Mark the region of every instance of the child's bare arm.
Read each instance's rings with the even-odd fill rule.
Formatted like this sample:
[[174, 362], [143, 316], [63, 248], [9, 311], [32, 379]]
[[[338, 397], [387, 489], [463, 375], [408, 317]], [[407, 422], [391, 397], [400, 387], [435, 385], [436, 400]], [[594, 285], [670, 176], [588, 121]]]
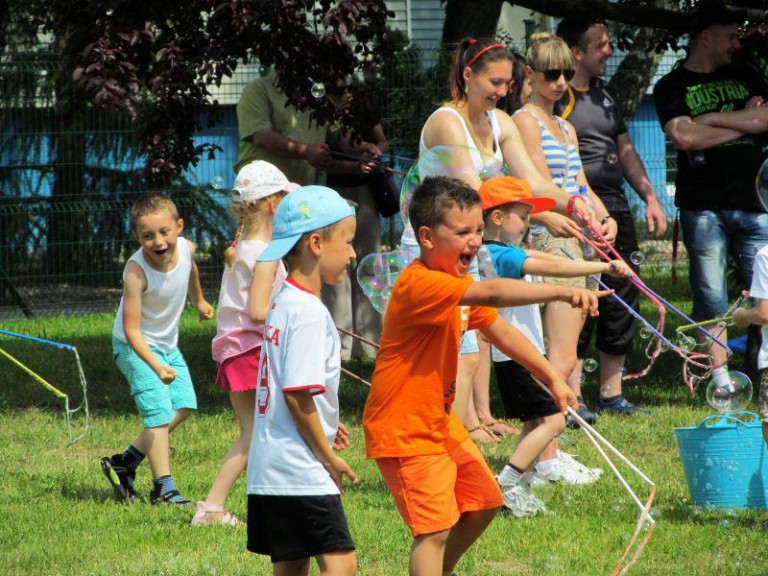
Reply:
[[195, 246], [192, 242], [188, 242], [190, 251], [190, 256], [192, 259], [192, 264], [188, 286], [188, 296], [193, 305], [197, 310], [201, 321], [213, 318], [213, 307], [205, 299], [203, 292], [199, 274], [199, 270], [194, 259]]
[[545, 254], [551, 258], [541, 259], [538, 251], [534, 257], [529, 253], [529, 257], [524, 262], [521, 269], [524, 274], [539, 275], [553, 277], [576, 277], [606, 273], [612, 276], [625, 277], [632, 274], [631, 268], [624, 262], [620, 260], [614, 260], [610, 262], [575, 260]]
[[165, 384], [170, 384], [175, 378], [177, 374], [175, 370], [168, 366], [164, 365], [157, 360], [143, 336], [140, 329], [141, 324], [142, 294], [146, 286], [146, 279], [140, 266], [134, 262], [130, 262], [127, 266], [123, 291], [123, 327], [127, 342], [139, 357], [152, 369]]
[[299, 432], [306, 443], [315, 456], [323, 465], [340, 490], [342, 490], [342, 476], [346, 475], [354, 484], [358, 481], [358, 477], [348, 464], [333, 452], [323, 431], [314, 400], [308, 390], [292, 392], [284, 392], [284, 399]]
[[756, 299], [756, 305], [751, 309], [738, 308], [734, 311], [733, 318], [735, 324], [741, 327], [746, 327], [751, 324], [762, 325], [768, 324], [768, 300], [764, 299]]
[[253, 274], [249, 292], [247, 308], [249, 319], [256, 324], [263, 324], [266, 319], [270, 298], [273, 290], [273, 286], [279, 263], [279, 260], [266, 262], [257, 262], [253, 270]]
[[609, 290], [595, 291], [565, 286], [560, 286], [543, 283], [530, 283], [523, 280], [505, 279], [492, 279], [479, 282], [473, 282], [463, 295], [460, 305], [477, 305], [495, 307], [509, 307], [558, 301], [565, 302], [576, 308], [580, 308], [584, 314], [597, 315], [598, 299], [610, 295], [613, 291]]
[[525, 335], [499, 316], [489, 327], [481, 330], [491, 343], [508, 356], [528, 369], [534, 377], [543, 383], [551, 392], [559, 409], [564, 412], [569, 404], [573, 409], [578, 409], [578, 402], [575, 394], [549, 362], [528, 339]]

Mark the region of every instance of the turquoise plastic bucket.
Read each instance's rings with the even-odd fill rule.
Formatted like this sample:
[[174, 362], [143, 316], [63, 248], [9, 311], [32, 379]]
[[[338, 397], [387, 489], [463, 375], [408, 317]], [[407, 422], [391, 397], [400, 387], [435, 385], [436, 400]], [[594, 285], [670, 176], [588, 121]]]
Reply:
[[701, 507], [746, 508], [768, 509], [768, 453], [762, 436], [761, 425], [758, 415], [752, 412], [738, 412], [730, 414], [710, 416], [704, 419], [699, 426], [675, 428], [679, 452], [692, 501]]

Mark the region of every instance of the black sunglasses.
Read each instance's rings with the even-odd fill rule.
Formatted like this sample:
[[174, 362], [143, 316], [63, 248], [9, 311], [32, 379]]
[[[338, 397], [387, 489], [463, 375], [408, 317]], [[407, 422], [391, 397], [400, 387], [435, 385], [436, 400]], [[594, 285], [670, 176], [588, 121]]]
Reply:
[[575, 73], [574, 69], [549, 69], [547, 70], [536, 70], [543, 74], [544, 78], [547, 82], [553, 82], [558, 80], [562, 74], [565, 79], [567, 83], [573, 78]]

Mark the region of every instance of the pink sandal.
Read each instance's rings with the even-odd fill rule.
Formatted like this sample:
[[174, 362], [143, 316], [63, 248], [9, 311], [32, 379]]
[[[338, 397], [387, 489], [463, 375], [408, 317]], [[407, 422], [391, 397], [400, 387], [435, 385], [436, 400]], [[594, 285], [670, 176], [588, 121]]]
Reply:
[[[214, 506], [208, 505], [203, 501], [198, 501], [196, 505], [196, 511], [190, 524], [194, 526], [219, 524], [229, 526], [238, 526], [244, 524], [230, 513], [225, 511], [222, 505]], [[208, 516], [209, 512], [212, 515]]]

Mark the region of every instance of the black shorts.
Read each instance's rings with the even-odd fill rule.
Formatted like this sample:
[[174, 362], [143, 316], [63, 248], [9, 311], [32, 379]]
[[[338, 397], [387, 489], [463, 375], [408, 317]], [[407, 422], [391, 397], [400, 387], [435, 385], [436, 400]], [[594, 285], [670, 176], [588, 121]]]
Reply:
[[[611, 296], [599, 300], [599, 313], [597, 317], [587, 316], [578, 342], [577, 355], [580, 359], [586, 357], [592, 334], [596, 331], [596, 346], [599, 351], [611, 355], [621, 356], [632, 351], [634, 337], [637, 327], [637, 319], [632, 315], [615, 299]], [[627, 211], [611, 212], [611, 216], [617, 221], [618, 230], [615, 245], [616, 249], [634, 271], [639, 274], [640, 267], [632, 263], [630, 257], [632, 253], [638, 250], [638, 246], [632, 213]], [[600, 277], [602, 282], [634, 310], [639, 312], [639, 291], [628, 279], [613, 277], [605, 274]]]
[[270, 556], [273, 563], [313, 557], [326, 553], [355, 550], [343, 508], [340, 495], [306, 496], [282, 496], [248, 495], [247, 528], [247, 549], [254, 553]]
[[550, 394], [535, 381], [528, 370], [513, 360], [501, 362], [494, 362], [496, 380], [505, 412], [506, 418], [516, 418], [524, 422], [535, 419], [547, 417], [560, 412]]

